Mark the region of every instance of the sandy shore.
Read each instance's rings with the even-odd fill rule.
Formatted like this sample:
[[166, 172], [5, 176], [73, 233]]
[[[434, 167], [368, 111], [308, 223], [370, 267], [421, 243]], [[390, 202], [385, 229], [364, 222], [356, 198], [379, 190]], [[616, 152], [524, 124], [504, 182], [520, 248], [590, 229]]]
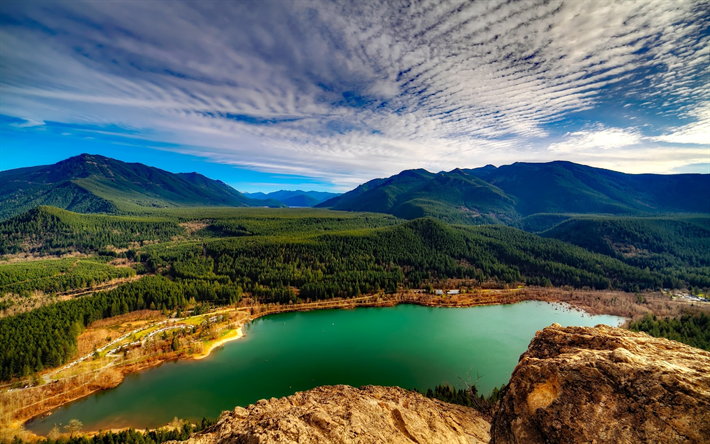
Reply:
[[237, 340], [244, 336], [243, 329], [242, 325], [240, 327], [227, 333], [226, 335], [210, 345], [208, 347], [203, 353], [194, 355], [193, 354], [192, 359], [199, 360], [203, 359], [209, 356], [212, 351], [216, 348], [225, 344], [232, 341]]

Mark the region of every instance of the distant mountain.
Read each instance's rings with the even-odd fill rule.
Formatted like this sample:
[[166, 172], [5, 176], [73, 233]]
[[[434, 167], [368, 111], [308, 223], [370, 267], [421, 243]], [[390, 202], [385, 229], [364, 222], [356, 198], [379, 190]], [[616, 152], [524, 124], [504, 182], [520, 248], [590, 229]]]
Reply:
[[252, 193], [244, 193], [244, 195], [252, 199], [264, 200], [269, 199], [273, 199], [292, 207], [312, 207], [326, 200], [339, 196], [339, 194], [335, 193], [312, 191], [305, 191], [297, 190], [295, 191], [283, 190], [278, 191], [266, 194], [262, 192]]
[[497, 168], [491, 165], [475, 169], [457, 169], [449, 172], [431, 173], [425, 170], [408, 170], [389, 178], [372, 180], [347, 193], [322, 203], [316, 206], [337, 210], [382, 212], [409, 219], [425, 216], [435, 217], [449, 222], [470, 224], [493, 223], [517, 224], [524, 217], [540, 213], [560, 214], [564, 213], [587, 214], [634, 215], [676, 213], [710, 213], [710, 175], [692, 174], [670, 175], [643, 174], [633, 175], [566, 162], [557, 161], [546, 163], [517, 163]]
[[6, 219], [41, 205], [46, 205], [84, 213], [112, 213], [149, 208], [188, 206], [229, 206], [238, 207], [261, 206], [285, 206], [274, 200], [267, 201], [250, 199], [223, 182], [211, 179], [197, 173], [182, 173], [176, 174], [138, 163], [127, 163], [99, 155], [82, 154], [51, 165], [15, 169], [0, 172], [0, 219]]

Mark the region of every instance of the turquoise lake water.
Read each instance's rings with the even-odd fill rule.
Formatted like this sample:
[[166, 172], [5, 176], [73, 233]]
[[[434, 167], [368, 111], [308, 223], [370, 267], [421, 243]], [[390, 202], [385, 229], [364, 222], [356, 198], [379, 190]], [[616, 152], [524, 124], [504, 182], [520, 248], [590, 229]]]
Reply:
[[142, 428], [163, 426], [175, 417], [193, 420], [218, 416], [221, 411], [247, 405], [263, 398], [281, 397], [322, 385], [345, 384], [357, 387], [370, 384], [425, 389], [444, 383], [461, 387], [457, 375], [465, 378], [468, 372], [481, 375], [478, 391], [486, 393], [507, 381], [518, 360], [537, 331], [552, 324], [590, 326], [599, 324], [618, 325], [622, 319], [614, 316], [592, 316], [568, 309], [561, 305], [538, 302], [524, 302], [512, 305], [459, 308], [435, 308], [407, 305], [385, 308], [361, 308], [349, 310], [331, 310], [273, 315], [256, 320], [247, 327], [245, 337], [214, 350], [208, 358], [198, 361], [175, 361], [129, 376], [116, 388], [94, 394], [60, 408], [50, 415], [30, 422], [26, 426], [35, 433], [46, 434], [53, 426], [67, 424], [70, 419], [79, 419], [84, 425], [84, 430], [92, 430], [127, 427]]

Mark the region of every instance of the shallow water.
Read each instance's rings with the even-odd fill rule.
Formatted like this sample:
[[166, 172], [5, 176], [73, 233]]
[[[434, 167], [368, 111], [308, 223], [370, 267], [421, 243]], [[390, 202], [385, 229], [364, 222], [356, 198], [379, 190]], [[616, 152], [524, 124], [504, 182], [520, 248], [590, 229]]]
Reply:
[[482, 376], [478, 384], [481, 394], [508, 381], [521, 353], [525, 351], [535, 332], [551, 324], [590, 326], [599, 324], [618, 325], [622, 319], [614, 316], [590, 316], [558, 305], [539, 302], [524, 302], [512, 305], [459, 308], [435, 308], [407, 305], [385, 308], [365, 308], [278, 314], [258, 319], [245, 329], [247, 336], [215, 350], [205, 360], [172, 362], [129, 376], [116, 388], [94, 394], [60, 408], [51, 415], [28, 423], [28, 430], [44, 435], [56, 424], [66, 424], [71, 419], [79, 419], [84, 425], [84, 430], [92, 430], [127, 427], [144, 428], [164, 425], [175, 417], [193, 420], [218, 416], [221, 411], [247, 405], [263, 398], [281, 397], [322, 385], [343, 384], [358, 386], [370, 384], [425, 389], [444, 383], [462, 387], [458, 376], [465, 378], [470, 369], [474, 381], [477, 373]]

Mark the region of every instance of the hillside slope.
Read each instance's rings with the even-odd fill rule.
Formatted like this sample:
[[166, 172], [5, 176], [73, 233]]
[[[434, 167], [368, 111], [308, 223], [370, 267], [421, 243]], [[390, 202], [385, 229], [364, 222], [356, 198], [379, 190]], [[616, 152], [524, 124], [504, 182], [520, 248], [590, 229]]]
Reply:
[[138, 163], [127, 163], [97, 155], [82, 154], [51, 165], [15, 169], [0, 172], [0, 219], [6, 219], [41, 205], [49, 205], [77, 212], [92, 213], [116, 213], [122, 210], [139, 210], [143, 208], [161, 208], [181, 206], [283, 206], [280, 202], [252, 200], [220, 181], [213, 180], [197, 173], [182, 173], [176, 174]]
[[671, 267], [681, 268], [688, 272], [692, 272], [694, 268], [710, 267], [710, 216], [656, 217], [575, 217], [563, 222], [551, 229], [542, 233], [541, 236], [560, 240], [580, 246], [590, 251], [614, 257], [636, 267], [658, 270]]
[[663, 175], [655, 174], [629, 174], [562, 161], [545, 163], [516, 163], [499, 167], [487, 167], [465, 171], [498, 187], [518, 199], [517, 211], [524, 216], [537, 213], [596, 213], [619, 214], [697, 212], [710, 213], [710, 200], [707, 193], [710, 188], [710, 175], [692, 174]]
[[562, 214], [566, 213], [587, 214], [637, 215], [676, 213], [710, 213], [710, 201], [707, 197], [707, 191], [710, 187], [710, 175], [691, 174], [673, 175], [656, 175], [652, 174], [632, 175], [566, 162], [557, 161], [548, 163], [517, 163], [497, 168], [491, 165], [475, 169], [457, 169], [449, 172], [431, 173], [425, 170], [408, 170], [389, 178], [372, 180], [347, 193], [322, 203], [318, 207], [349, 211], [367, 211], [388, 213], [407, 219], [430, 216], [454, 223], [474, 224], [493, 223], [517, 224], [524, 217], [540, 213]]

